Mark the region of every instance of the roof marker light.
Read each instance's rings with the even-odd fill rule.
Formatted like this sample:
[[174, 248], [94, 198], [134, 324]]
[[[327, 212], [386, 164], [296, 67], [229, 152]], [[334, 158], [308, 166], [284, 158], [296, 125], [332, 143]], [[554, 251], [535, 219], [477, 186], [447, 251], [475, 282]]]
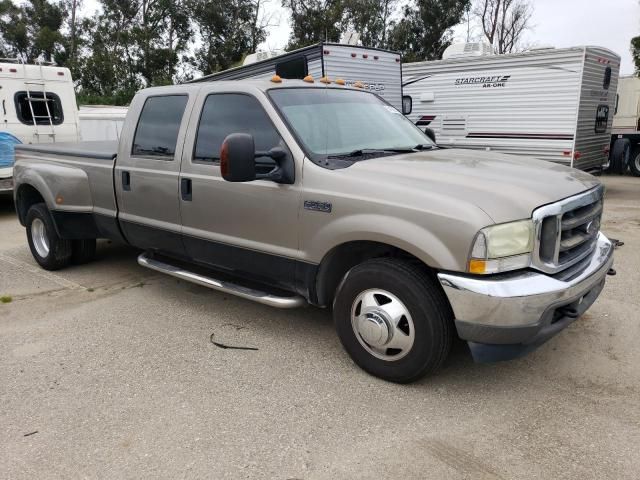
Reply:
[[319, 81], [324, 84], [330, 84], [331, 82], [331, 81], [328, 76], [323, 76]]
[[354, 58], [356, 58], [357, 54], [356, 56], [356, 53], [351, 53], [351, 57]]
[[280, 76], [276, 74], [271, 77], [271, 82], [276, 83], [281, 83], [282, 81], [281, 77]]
[[365, 59], [367, 59], [368, 58], [368, 54], [364, 54], [361, 56]]
[[379, 56], [374, 56], [374, 60], [378, 60], [379, 58]]
[[364, 88], [364, 84], [362, 82], [358, 81], [356, 81], [353, 85], [353, 87], [358, 88]]
[[335, 84], [344, 86], [346, 83], [344, 79], [339, 78], [335, 80]]
[[17, 71], [18, 70], [14, 68], [11, 68], [8, 70], [12, 73], [16, 73]]
[[314, 83], [314, 79], [312, 75], [308, 75], [304, 77], [303, 80], [304, 81], [308, 83]]
[[59, 76], [64, 76], [64, 72], [62, 71], [58, 71], [57, 74]]
[[330, 53], [330, 51], [329, 50], [325, 50], [322, 52], [326, 55], [329, 55]]

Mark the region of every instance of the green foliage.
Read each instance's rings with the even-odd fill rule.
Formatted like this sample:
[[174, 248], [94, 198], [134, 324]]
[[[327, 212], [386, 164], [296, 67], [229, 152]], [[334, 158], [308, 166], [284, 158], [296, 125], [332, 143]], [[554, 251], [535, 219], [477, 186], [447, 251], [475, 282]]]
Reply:
[[370, 47], [381, 48], [387, 48], [388, 44], [388, 36], [390, 25], [390, 19], [399, 4], [399, 0], [344, 0], [346, 20], [350, 29], [360, 34], [360, 40], [362, 44]]
[[390, 35], [389, 47], [402, 53], [404, 61], [409, 62], [415, 61], [440, 59], [443, 52], [451, 42], [451, 28], [460, 22], [465, 11], [468, 7], [470, 0], [417, 0], [416, 5], [409, 5], [404, 8], [401, 20], [393, 25]]
[[631, 39], [631, 51], [635, 67], [636, 75], [640, 75], [640, 35]]
[[191, 60], [191, 64], [206, 75], [217, 71], [229, 68], [235, 63], [239, 62], [258, 43], [262, 42], [266, 36], [264, 28], [261, 28], [257, 20], [259, 12], [257, 10], [258, 3], [254, 0], [191, 0], [191, 17], [197, 28], [201, 38], [201, 46], [196, 49], [195, 55]]
[[323, 41], [332, 42], [339, 42], [341, 34], [345, 31], [348, 24], [345, 14], [345, 0], [283, 0], [281, 4], [291, 12], [291, 19], [292, 31], [288, 47], [289, 50], [299, 48]]
[[27, 62], [33, 62], [39, 59], [47, 61], [53, 61], [54, 57], [62, 48], [63, 37], [60, 31], [63, 20], [63, 10], [57, 5], [51, 3], [47, 0], [30, 0], [18, 6], [10, 0], [1, 0], [0, 5], [0, 36], [2, 53], [6, 56], [17, 57]]

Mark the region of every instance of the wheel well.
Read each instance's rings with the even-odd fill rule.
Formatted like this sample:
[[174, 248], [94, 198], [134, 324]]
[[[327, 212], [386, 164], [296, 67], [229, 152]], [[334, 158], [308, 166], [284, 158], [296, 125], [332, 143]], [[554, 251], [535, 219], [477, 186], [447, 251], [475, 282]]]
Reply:
[[413, 261], [422, 266], [433, 275], [433, 270], [415, 256], [399, 248], [382, 243], [370, 241], [355, 241], [340, 245], [331, 250], [323, 259], [318, 269], [315, 285], [316, 290], [317, 304], [323, 306], [331, 305], [337, 289], [345, 274], [353, 267], [370, 259], [387, 257], [403, 259]]
[[24, 226], [25, 224], [27, 212], [34, 204], [41, 203], [45, 203], [45, 200], [35, 187], [25, 184], [20, 186], [16, 195], [16, 209], [20, 223]]

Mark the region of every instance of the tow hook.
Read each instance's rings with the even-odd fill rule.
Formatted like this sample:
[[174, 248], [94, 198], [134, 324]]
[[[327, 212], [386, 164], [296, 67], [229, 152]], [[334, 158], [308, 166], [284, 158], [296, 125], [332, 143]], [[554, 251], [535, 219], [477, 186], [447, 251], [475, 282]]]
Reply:
[[611, 276], [615, 276], [617, 273], [615, 269], [614, 268], [610, 268], [607, 272], [607, 275]]

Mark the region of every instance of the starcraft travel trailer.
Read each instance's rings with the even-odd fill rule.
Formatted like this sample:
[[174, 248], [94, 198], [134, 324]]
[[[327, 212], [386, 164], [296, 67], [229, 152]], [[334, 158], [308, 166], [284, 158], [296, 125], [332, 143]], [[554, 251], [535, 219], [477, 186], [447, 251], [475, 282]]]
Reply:
[[244, 65], [197, 79], [193, 82], [243, 79], [252, 78], [269, 78], [276, 74], [285, 79], [302, 79], [309, 74], [317, 81], [326, 75], [331, 81], [339, 78], [344, 79], [347, 85], [362, 81], [365, 89], [372, 91], [400, 110], [402, 105], [401, 55], [395, 52], [340, 43], [320, 43], [311, 46], [274, 56], [268, 52], [258, 52], [249, 56]]
[[442, 60], [403, 64], [403, 111], [417, 126], [432, 128], [440, 146], [491, 150], [553, 161], [585, 170], [599, 170], [608, 163], [613, 116], [620, 63], [620, 56], [601, 47], [545, 48], [513, 54], [495, 55], [481, 44], [453, 45]]

